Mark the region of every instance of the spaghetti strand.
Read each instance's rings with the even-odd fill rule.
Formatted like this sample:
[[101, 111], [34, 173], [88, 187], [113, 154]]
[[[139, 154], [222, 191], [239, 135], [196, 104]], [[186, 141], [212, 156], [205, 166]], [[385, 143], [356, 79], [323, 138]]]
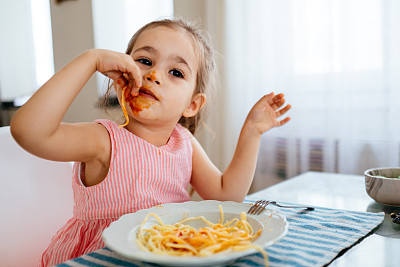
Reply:
[[119, 128], [126, 127], [124, 126], [128, 125], [129, 121], [129, 117], [127, 112], [125, 100], [125, 92], [127, 88], [127, 86], [124, 86], [122, 90], [121, 102], [121, 106], [125, 119], [126, 120], [124, 124], [120, 125], [119, 124]]

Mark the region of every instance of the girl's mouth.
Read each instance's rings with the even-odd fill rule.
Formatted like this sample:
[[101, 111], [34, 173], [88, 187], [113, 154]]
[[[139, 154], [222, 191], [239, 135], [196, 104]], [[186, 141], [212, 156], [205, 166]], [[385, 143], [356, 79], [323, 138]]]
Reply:
[[155, 100], [159, 101], [159, 98], [150, 90], [146, 88], [142, 87], [139, 90], [139, 95], [145, 97], [151, 98]]

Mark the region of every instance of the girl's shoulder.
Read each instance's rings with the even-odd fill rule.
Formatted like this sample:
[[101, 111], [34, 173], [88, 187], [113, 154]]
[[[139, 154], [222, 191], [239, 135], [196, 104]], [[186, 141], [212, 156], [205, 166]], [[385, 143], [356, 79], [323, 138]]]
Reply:
[[176, 124], [174, 131], [175, 131], [180, 135], [184, 137], [185, 139], [189, 138], [193, 138], [193, 136], [191, 132], [185, 127], [178, 123], [179, 124]]
[[113, 128], [119, 128], [117, 123], [111, 120], [107, 119], [98, 119], [93, 122], [99, 124], [106, 126], [105, 127], [107, 126]]
[[119, 124], [111, 120], [107, 119], [98, 119], [93, 122], [99, 125], [101, 125], [105, 128], [106, 128], [110, 135], [111, 134], [118, 133], [126, 130], [122, 127], [119, 127]]

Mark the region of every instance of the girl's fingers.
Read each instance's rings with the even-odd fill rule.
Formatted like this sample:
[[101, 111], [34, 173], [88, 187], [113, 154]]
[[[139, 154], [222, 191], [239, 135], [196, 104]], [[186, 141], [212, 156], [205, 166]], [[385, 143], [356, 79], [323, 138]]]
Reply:
[[288, 105], [281, 109], [275, 112], [277, 118], [278, 117], [279, 117], [285, 114], [287, 111], [291, 109], [291, 105], [289, 103]]
[[281, 93], [277, 95], [274, 95], [274, 93], [272, 93], [268, 95], [268, 104], [275, 110], [279, 109], [280, 107], [284, 105], [285, 101], [284, 96], [285, 95]]
[[114, 70], [109, 70], [102, 73], [109, 78], [117, 82], [122, 86], [126, 86], [126, 85], [130, 88], [141, 87], [142, 80], [141, 76], [141, 72], [138, 66], [134, 62], [130, 56], [123, 54], [122, 56], [118, 57], [119, 63], [117, 63], [117, 66], [113, 66]]
[[[291, 109], [291, 105], [289, 104], [283, 108], [282, 109], [275, 112], [276, 116], [276, 118], [278, 118], [283, 115], [289, 110]], [[285, 124], [292, 118], [289, 117], [287, 117], [281, 120], [277, 120], [277, 126], [281, 126]]]
[[284, 94], [282, 93], [279, 94], [275, 96], [274, 95], [273, 102], [275, 102], [275, 103], [280, 101], [280, 100], [284, 98]]
[[132, 96], [136, 96], [140, 93], [139, 92], [140, 87], [136, 86], [136, 82], [135, 84], [134, 81], [131, 79], [129, 83], [128, 87], [131, 88], [131, 94]]
[[115, 81], [121, 79], [119, 78], [123, 78], [123, 74], [122, 72], [113, 70], [114, 71], [108, 71], [103, 73], [105, 76]]
[[139, 89], [141, 85], [141, 82], [139, 83], [134, 80], [131, 75], [127, 74], [128, 73], [123, 73], [119, 71], [109, 71], [102, 74], [113, 80], [122, 88], [126, 86], [131, 89], [131, 94], [135, 97], [138, 93]]
[[265, 98], [266, 98], [266, 99], [268, 103], [268, 104], [272, 106], [275, 102], [274, 100], [275, 96], [274, 92], [272, 92], [269, 94], [264, 96], [262, 99]]
[[[134, 63], [133, 59], [129, 56], [127, 58], [128, 61], [126, 66], [127, 68], [124, 74], [125, 74], [128, 81], [133, 85], [132, 88], [135, 87], [141, 87], [142, 80], [140, 68]], [[132, 84], [131, 82], [132, 80]]]
[[121, 76], [120, 78], [119, 78], [115, 81], [121, 89], [126, 86], [127, 81], [126, 80], [125, 78]]
[[283, 98], [280, 99], [272, 105], [272, 108], [275, 110], [277, 110], [285, 104], [286, 100]]
[[290, 121], [291, 118], [290, 117], [286, 117], [285, 119], [278, 121], [278, 126], [282, 126], [283, 125]]
[[125, 79], [128, 81], [127, 83], [130, 88], [139, 87], [137, 88], [141, 87], [141, 78], [139, 72], [134, 71], [134, 72], [125, 73], [123, 74]]
[[140, 75], [140, 72], [132, 72], [134, 73], [130, 73], [130, 75], [129, 75], [131, 79], [134, 83], [135, 86], [134, 87], [140, 88], [142, 85], [142, 79]]
[[119, 71], [108, 71], [103, 73], [105, 76], [115, 81], [121, 88], [127, 85], [129, 86], [130, 80], [129, 75], [128, 75]]

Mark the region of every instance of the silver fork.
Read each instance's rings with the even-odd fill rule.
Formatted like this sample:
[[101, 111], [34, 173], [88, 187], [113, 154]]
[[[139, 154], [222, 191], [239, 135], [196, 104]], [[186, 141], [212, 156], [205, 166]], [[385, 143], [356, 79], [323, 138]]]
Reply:
[[286, 208], [300, 208], [308, 210], [314, 210], [314, 208], [313, 207], [294, 205], [289, 206], [287, 205], [281, 205], [279, 204], [275, 201], [262, 200], [258, 200], [251, 206], [247, 213], [250, 214], [254, 215], [258, 215], [265, 209], [267, 205], [271, 204], [275, 205], [279, 207]]

